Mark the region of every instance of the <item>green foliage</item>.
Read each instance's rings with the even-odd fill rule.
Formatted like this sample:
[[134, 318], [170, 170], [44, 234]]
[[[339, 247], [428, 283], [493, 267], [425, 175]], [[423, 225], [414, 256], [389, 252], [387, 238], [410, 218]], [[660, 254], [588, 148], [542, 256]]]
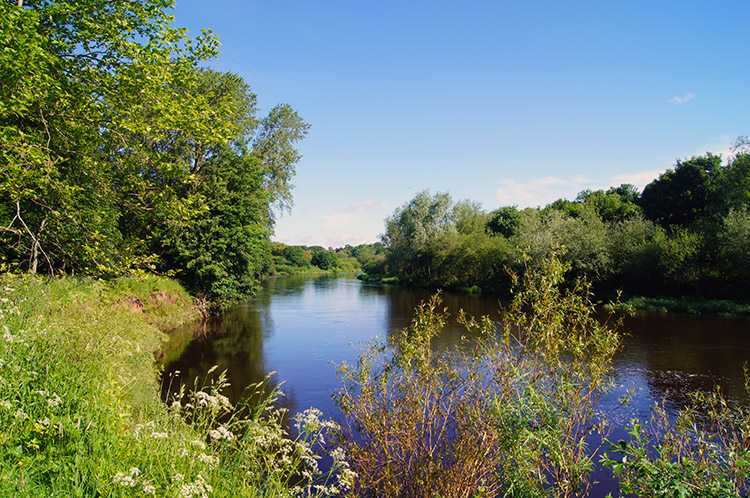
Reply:
[[518, 245], [526, 251], [530, 257], [532, 266], [545, 261], [561, 246], [565, 247], [564, 260], [569, 262], [574, 275], [579, 276], [585, 275], [592, 279], [606, 277], [612, 269], [610, 258], [607, 250], [608, 232], [607, 227], [591, 208], [586, 208], [581, 210], [577, 217], [571, 217], [556, 209], [550, 209], [537, 213], [527, 213], [518, 235]]
[[676, 420], [671, 420], [663, 406], [657, 405], [653, 410], [650, 425], [644, 426], [635, 419], [628, 430], [629, 439], [610, 444], [610, 452], [621, 455], [619, 459], [606, 453], [602, 457], [603, 464], [610, 467], [619, 479], [621, 491], [639, 496], [692, 498], [705, 497], [733, 497], [746, 496], [750, 488], [750, 414], [746, 409], [729, 406], [718, 388], [711, 394], [693, 394], [692, 405], [681, 411]]
[[339, 265], [339, 260], [338, 256], [334, 253], [327, 251], [319, 251], [312, 253], [311, 264], [318, 267], [323, 270], [331, 270], [336, 269]]
[[291, 185], [291, 179], [295, 173], [295, 166], [301, 157], [294, 144], [306, 136], [309, 126], [288, 104], [280, 104], [273, 108], [261, 122], [252, 141], [252, 155], [257, 158], [264, 169], [265, 181], [265, 187], [278, 207], [289, 210], [292, 206]]
[[479, 322], [462, 315], [461, 321], [477, 339], [477, 345], [469, 350], [436, 351], [431, 348], [432, 339], [439, 334], [447, 319], [437, 295], [416, 310], [412, 325], [391, 337], [390, 344], [374, 342], [365, 347], [356, 366], [342, 364], [339, 369], [343, 384], [335, 399], [346, 416], [339, 438], [360, 478], [353, 491], [355, 496], [489, 496], [572, 496], [586, 493], [595, 451], [587, 447], [587, 437], [605, 425], [595, 406], [599, 396], [608, 390], [612, 356], [619, 346], [619, 334], [596, 321], [587, 285], [582, 283], [575, 293], [565, 293], [559, 290], [566, 267], [554, 257], [537, 272], [528, 273], [500, 329], [486, 317]]
[[268, 238], [273, 230], [269, 209], [269, 196], [263, 185], [263, 177], [256, 159], [246, 154], [242, 155], [226, 149], [215, 153], [202, 165], [198, 190], [205, 199], [207, 209], [190, 222], [191, 229], [164, 233], [160, 241], [165, 252], [163, 257], [166, 269], [175, 268], [180, 269], [178, 276], [192, 292], [202, 295], [211, 302], [225, 305], [249, 299], [259, 287], [259, 277], [268, 273], [270, 266], [270, 250]]
[[678, 161], [676, 167], [665, 172], [656, 180], [646, 186], [638, 201], [646, 218], [660, 224], [665, 228], [674, 226], [686, 227], [696, 221], [712, 214], [711, 207], [716, 204], [715, 196], [721, 193], [716, 191], [716, 185], [722, 174], [721, 157], [709, 153], [704, 156], [696, 156], [686, 161]]
[[288, 246], [283, 249], [282, 254], [285, 259], [289, 264], [302, 268], [309, 267], [311, 263], [311, 254], [299, 246]]
[[385, 272], [386, 257], [385, 256], [385, 246], [380, 241], [372, 244], [363, 244], [355, 247], [352, 252], [353, 256], [357, 259], [364, 271], [370, 274], [381, 274]]
[[300, 495], [331, 496], [345, 491], [354, 477], [340, 452], [333, 452], [333, 470], [327, 476], [320, 473], [316, 461], [325, 433], [333, 426], [312, 409], [294, 419], [300, 437], [286, 438], [282, 412], [270, 406], [279, 393], [265, 382], [249, 387], [261, 398], [257, 405], [232, 407], [222, 393], [227, 386], [223, 374], [196, 385], [194, 390], [174, 392], [169, 406], [160, 399], [153, 354], [164, 336], [149, 320], [157, 315], [164, 326], [193, 319], [196, 315], [184, 290], [168, 279], [119, 279], [110, 284], [76, 278], [38, 279], [29, 277], [5, 276], [0, 279], [0, 355], [3, 367], [0, 391], [0, 495], [32, 497], [67, 496], [169, 496], [256, 497]]
[[683, 161], [651, 183], [640, 196], [633, 185], [625, 184], [605, 190], [584, 190], [572, 201], [560, 199], [541, 209], [505, 207], [486, 213], [476, 203], [465, 201], [454, 204], [448, 194], [421, 192], [387, 219], [383, 242], [385, 246], [385, 264], [366, 264], [364, 270], [381, 281], [385, 277], [404, 284], [441, 288], [467, 289], [476, 286], [486, 291], [506, 293], [510, 286], [507, 269], [523, 273], [525, 265], [518, 256], [524, 252], [531, 257], [531, 268], [542, 262], [560, 247], [573, 278], [584, 276], [604, 295], [612, 295], [619, 290], [631, 295], [664, 296], [693, 295], [711, 299], [745, 299], [748, 295], [747, 253], [745, 241], [749, 236], [747, 213], [750, 208], [750, 146], [741, 137], [733, 147], [734, 153], [724, 166], [720, 157], [709, 153]]
[[[192, 198], [182, 198], [176, 193], [191, 181], [189, 175], [170, 159], [170, 154], [152, 146], [177, 129], [216, 144], [226, 140], [229, 129], [207, 112], [205, 100], [177, 90], [195, 84], [195, 62], [215, 55], [216, 40], [209, 34], [190, 41], [183, 31], [170, 27], [171, 18], [163, 11], [171, 3], [159, 0], [115, 3], [99, 0], [80, 2], [30, 2], [24, 9], [5, 1], [0, 4], [2, 22], [17, 23], [1, 30], [11, 34], [20, 26], [23, 32], [7, 39], [9, 49], [2, 53], [4, 103], [0, 117], [0, 148], [4, 157], [0, 169], [0, 197], [3, 201], [3, 259], [14, 267], [33, 271], [119, 272], [130, 266], [147, 264], [150, 256], [142, 252], [141, 240], [159, 226], [182, 223], [196, 208]], [[12, 61], [21, 52], [29, 54]]]
[[747, 243], [750, 239], [750, 210], [746, 208], [740, 210], [732, 209], [722, 221], [721, 229], [718, 234], [718, 252], [719, 262], [726, 275], [732, 275], [737, 283], [737, 292], [750, 281], [750, 247]]
[[400, 274], [408, 274], [421, 278], [429, 278], [432, 272], [429, 264], [428, 245], [441, 236], [456, 233], [456, 228], [452, 221], [452, 199], [448, 193], [438, 193], [432, 196], [426, 190], [417, 194], [411, 201], [395, 211], [385, 222], [386, 230], [383, 236], [383, 242], [388, 249], [387, 256], [387, 263], [393, 272]]
[[517, 234], [522, 222], [522, 213], [514, 206], [505, 206], [497, 209], [489, 213], [486, 228], [492, 235], [500, 235], [508, 239], [513, 237]]
[[257, 277], [268, 270], [268, 237], [274, 227], [270, 205], [291, 206], [291, 179], [300, 156], [294, 144], [306, 135], [308, 126], [289, 105], [278, 105], [263, 119], [256, 118], [256, 96], [238, 75], [197, 68], [199, 63], [217, 55], [218, 40], [208, 31], [192, 40], [185, 30], [172, 27], [173, 18], [166, 13], [174, 1], [112, 2], [105, 0], [29, 1], [22, 7], [7, 1], [0, 3], [0, 36], [4, 46], [0, 61], [0, 263], [14, 271], [75, 273], [113, 276], [140, 269], [177, 273], [193, 291], [223, 304], [247, 298], [257, 286]]

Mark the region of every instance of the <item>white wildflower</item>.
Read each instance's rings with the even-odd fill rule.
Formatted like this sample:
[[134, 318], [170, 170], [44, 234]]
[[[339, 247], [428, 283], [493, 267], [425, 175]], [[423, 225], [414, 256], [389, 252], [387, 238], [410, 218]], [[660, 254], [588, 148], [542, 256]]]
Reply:
[[338, 447], [331, 451], [330, 455], [333, 459], [334, 463], [336, 463], [341, 462], [345, 460], [345, 452], [342, 448]]
[[227, 397], [220, 394], [213, 396], [202, 391], [196, 391], [194, 395], [199, 406], [210, 408], [211, 410], [223, 409], [230, 410], [232, 406]]
[[206, 449], [206, 445], [203, 441], [197, 440], [193, 440], [189, 442], [191, 445], [199, 447], [201, 450], [205, 450]]
[[219, 462], [219, 458], [215, 456], [208, 455], [204, 453], [198, 455], [198, 460], [205, 464], [211, 469], [215, 468]]
[[168, 439], [168, 433], [164, 432], [152, 432], [151, 436], [150, 437], [154, 439]]
[[219, 426], [215, 429], [209, 430], [209, 437], [214, 440], [218, 440], [225, 439], [230, 441], [236, 438], [233, 434], [223, 426]]
[[55, 408], [59, 406], [62, 402], [61, 398], [55, 393], [54, 392], [48, 400], [47, 398], [47, 403], [51, 408]]
[[11, 409], [12, 406], [11, 403], [5, 400], [0, 400], [0, 408], [9, 409]]
[[44, 419], [36, 421], [43, 426], [48, 428], [50, 426], [50, 422], [51, 423], [49, 418], [45, 417]]
[[129, 470], [130, 475], [134, 477], [136, 477], [140, 475], [140, 471], [139, 469], [135, 467], [131, 467]]
[[142, 489], [144, 493], [144, 494], [148, 494], [155, 495], [156, 491], [156, 490], [155, 486], [148, 484], [144, 484]]
[[207, 484], [201, 475], [197, 475], [195, 482], [188, 484], [184, 484], [180, 486], [180, 498], [193, 498], [191, 497], [207, 498], [209, 493], [213, 492], [213, 487]]
[[113, 478], [114, 483], [126, 487], [135, 487], [136, 482], [132, 477], [128, 475], [124, 475], [123, 473], [117, 473]]
[[172, 477], [172, 481], [175, 482], [183, 482], [184, 480], [184, 476], [181, 474], [177, 473]]

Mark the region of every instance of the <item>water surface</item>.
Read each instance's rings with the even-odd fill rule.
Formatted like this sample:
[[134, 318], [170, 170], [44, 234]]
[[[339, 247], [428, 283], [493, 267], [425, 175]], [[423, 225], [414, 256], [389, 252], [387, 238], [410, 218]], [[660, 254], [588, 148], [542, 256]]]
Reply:
[[[377, 336], [384, 337], [408, 326], [415, 306], [430, 297], [430, 292], [362, 283], [353, 275], [269, 277], [256, 299], [212, 319], [202, 327], [194, 325], [174, 335], [200, 333], [166, 368], [166, 374], [179, 370], [181, 379], [203, 378], [211, 367], [218, 365], [220, 371], [226, 369], [232, 385], [228, 394], [235, 401], [247, 385], [257, 382], [274, 370], [274, 380], [283, 383], [284, 398], [281, 403], [293, 413], [315, 406], [327, 416], [338, 416], [331, 395], [338, 386], [336, 363], [357, 361], [357, 346]], [[614, 422], [624, 426], [634, 417], [646, 419], [654, 402], [664, 400], [672, 413], [687, 403], [689, 393], [699, 389], [709, 390], [719, 383], [729, 399], [742, 403], [749, 402], [744, 387], [743, 364], [750, 359], [750, 322], [658, 312], [639, 312], [625, 321], [623, 346], [614, 363], [621, 394], [627, 387], [638, 390], [630, 406], [615, 413]], [[453, 317], [460, 308], [475, 316], [488, 315], [497, 319], [500, 303], [493, 297], [443, 293], [444, 303]], [[451, 319], [434, 346], [446, 348], [458, 343], [466, 331]], [[617, 396], [610, 396], [613, 405]]]

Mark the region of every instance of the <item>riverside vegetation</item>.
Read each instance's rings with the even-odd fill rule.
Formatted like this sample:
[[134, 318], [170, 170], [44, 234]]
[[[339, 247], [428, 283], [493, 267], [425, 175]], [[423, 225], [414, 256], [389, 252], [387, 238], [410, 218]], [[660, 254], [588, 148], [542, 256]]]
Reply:
[[221, 393], [228, 380], [218, 374], [190, 391], [175, 390], [166, 404], [161, 401], [153, 354], [163, 339], [162, 330], [196, 317], [189, 295], [172, 281], [159, 278], [119, 279], [109, 283], [75, 278], [49, 279], [4, 276], [0, 282], [0, 322], [2, 326], [0, 358], [0, 496], [48, 497], [57, 496], [155, 496], [176, 498], [254, 496], [330, 496], [346, 489], [354, 478], [340, 452], [333, 451], [332, 472], [323, 476], [317, 465], [322, 433], [331, 426], [314, 408], [294, 418], [299, 437], [289, 438], [282, 422], [283, 412], [271, 405], [280, 392], [266, 381], [250, 387], [261, 400], [253, 406], [233, 407]]
[[[748, 493], [748, 413], [725, 403], [719, 394], [695, 401], [709, 405], [708, 419], [688, 409], [674, 423], [657, 410], [649, 428], [633, 421], [630, 440], [611, 444], [595, 437], [606, 430], [606, 417], [596, 411], [596, 399], [608, 390], [612, 355], [620, 339], [614, 330], [593, 320], [589, 285], [575, 277], [587, 276], [597, 289], [747, 298], [749, 143], [740, 139], [727, 166], [711, 154], [681, 162], [638, 195], [631, 186], [581, 194], [575, 201], [559, 201], [541, 210], [504, 207], [487, 214], [468, 200], [454, 205], [448, 194], [421, 193], [387, 220], [383, 244], [347, 248], [335, 254], [321, 248], [288, 248], [270, 243], [276, 213], [292, 206], [291, 179], [300, 156], [295, 146], [309, 126], [285, 103], [258, 117], [256, 96], [239, 76], [200, 67], [217, 54], [218, 39], [207, 30], [194, 39], [172, 24], [170, 0], [115, 2], [107, 0], [5, 0], [0, 3], [0, 267], [5, 274], [0, 281], [0, 493], [5, 496], [163, 496], [167, 497], [356, 495], [421, 496], [568, 496], [585, 494], [600, 443], [612, 448], [603, 458], [622, 479], [622, 492], [645, 496], [740, 496]], [[343, 389], [336, 395], [345, 418], [340, 429], [312, 409], [295, 418], [297, 438], [286, 435], [283, 416], [272, 404], [279, 391], [265, 382], [249, 387], [261, 398], [257, 405], [231, 407], [221, 392], [227, 381], [219, 372], [191, 390], [177, 389], [165, 405], [160, 399], [153, 355], [165, 330], [195, 316], [188, 293], [172, 281], [147, 275], [174, 276], [193, 294], [219, 308], [248, 298], [259, 288], [259, 276], [297, 268], [356, 269], [355, 261], [370, 274], [385, 273], [390, 281], [505, 292], [515, 285], [504, 268], [523, 274], [524, 282], [502, 328], [466, 317], [466, 326], [483, 337], [474, 351], [432, 352], [429, 345], [444, 319], [436, 299], [417, 310], [415, 321], [394, 343], [367, 346], [357, 366], [342, 366]], [[316, 457], [329, 432], [340, 447], [325, 447], [333, 463], [330, 473], [320, 473]], [[556, 259], [558, 244], [566, 246], [562, 262]], [[559, 289], [567, 268], [569, 290]]]
[[[560, 199], [543, 208], [518, 209], [509, 205], [487, 212], [470, 200], [454, 202], [448, 193], [421, 192], [386, 219], [382, 240], [386, 249], [383, 257], [364, 266], [368, 280], [508, 295], [512, 282], [507, 269], [518, 274], [543, 262], [560, 246], [564, 246], [563, 260], [570, 264], [570, 282], [583, 275], [591, 283], [599, 296], [614, 296], [619, 289], [628, 298], [642, 296], [630, 304], [640, 307], [747, 314], [747, 303], [750, 299], [750, 253], [747, 241], [750, 236], [750, 141], [740, 137], [733, 146], [733, 153], [724, 164], [720, 157], [710, 153], [681, 161], [654, 180], [640, 193], [631, 185], [623, 185], [606, 190], [582, 191], [574, 201]], [[523, 254], [531, 256], [531, 266], [524, 264]]]
[[[353, 496], [443, 497], [583, 497], [596, 490], [591, 474], [597, 464], [612, 468], [619, 483], [620, 496], [657, 497], [741, 497], [750, 490], [750, 411], [726, 402], [720, 392], [694, 395], [693, 403], [672, 419], [662, 405], [655, 405], [651, 421], [631, 420], [628, 440], [610, 441], [613, 426], [609, 414], [601, 411], [600, 397], [612, 392], [612, 360], [621, 342], [620, 321], [612, 311], [604, 321], [596, 318], [590, 285], [579, 279], [574, 286], [564, 285], [567, 265], [555, 256], [515, 279], [514, 299], [498, 323], [460, 315], [460, 323], [479, 338], [455, 350], [442, 351], [431, 348], [431, 342], [446, 323], [438, 294], [416, 310], [413, 323], [388, 342], [376, 341], [364, 346], [356, 365], [340, 365], [342, 386], [335, 397], [344, 415], [337, 440], [347, 452], [353, 470], [358, 474]], [[619, 402], [626, 403], [630, 394], [626, 391]]]

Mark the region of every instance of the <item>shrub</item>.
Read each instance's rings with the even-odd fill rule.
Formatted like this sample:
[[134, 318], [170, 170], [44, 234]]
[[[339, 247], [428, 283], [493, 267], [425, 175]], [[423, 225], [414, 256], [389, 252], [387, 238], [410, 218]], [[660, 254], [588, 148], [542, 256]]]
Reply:
[[657, 405], [652, 412], [650, 423], [644, 427], [638, 420], [632, 420], [628, 441], [621, 440], [615, 444], [610, 442], [610, 450], [621, 456], [618, 460], [605, 453], [602, 459], [603, 464], [610, 467], [619, 479], [621, 491], [639, 496], [692, 498], [713, 497], [732, 497], [747, 496], [750, 491], [750, 412], [745, 408], [733, 407], [724, 398], [718, 388], [711, 393], [693, 393], [691, 405], [681, 411], [675, 419], [670, 418], [663, 404]]
[[500, 327], [485, 317], [478, 321], [461, 313], [460, 320], [477, 340], [453, 351], [432, 351], [431, 342], [445, 324], [446, 312], [440, 309], [439, 294], [417, 308], [411, 325], [391, 338], [391, 342], [375, 341], [365, 347], [356, 366], [344, 364], [338, 369], [343, 383], [335, 398], [345, 417], [337, 438], [360, 477], [353, 490], [354, 496], [424, 497], [515, 496], [570, 496], [587, 491], [596, 448], [587, 447], [588, 436], [603, 429], [606, 422], [596, 411], [597, 399], [611, 387], [609, 375], [612, 357], [619, 345], [619, 336], [614, 328], [597, 323], [587, 284], [580, 282], [573, 292], [564, 293], [559, 289], [566, 267], [554, 256], [537, 271], [525, 273], [523, 290], [518, 292]]

